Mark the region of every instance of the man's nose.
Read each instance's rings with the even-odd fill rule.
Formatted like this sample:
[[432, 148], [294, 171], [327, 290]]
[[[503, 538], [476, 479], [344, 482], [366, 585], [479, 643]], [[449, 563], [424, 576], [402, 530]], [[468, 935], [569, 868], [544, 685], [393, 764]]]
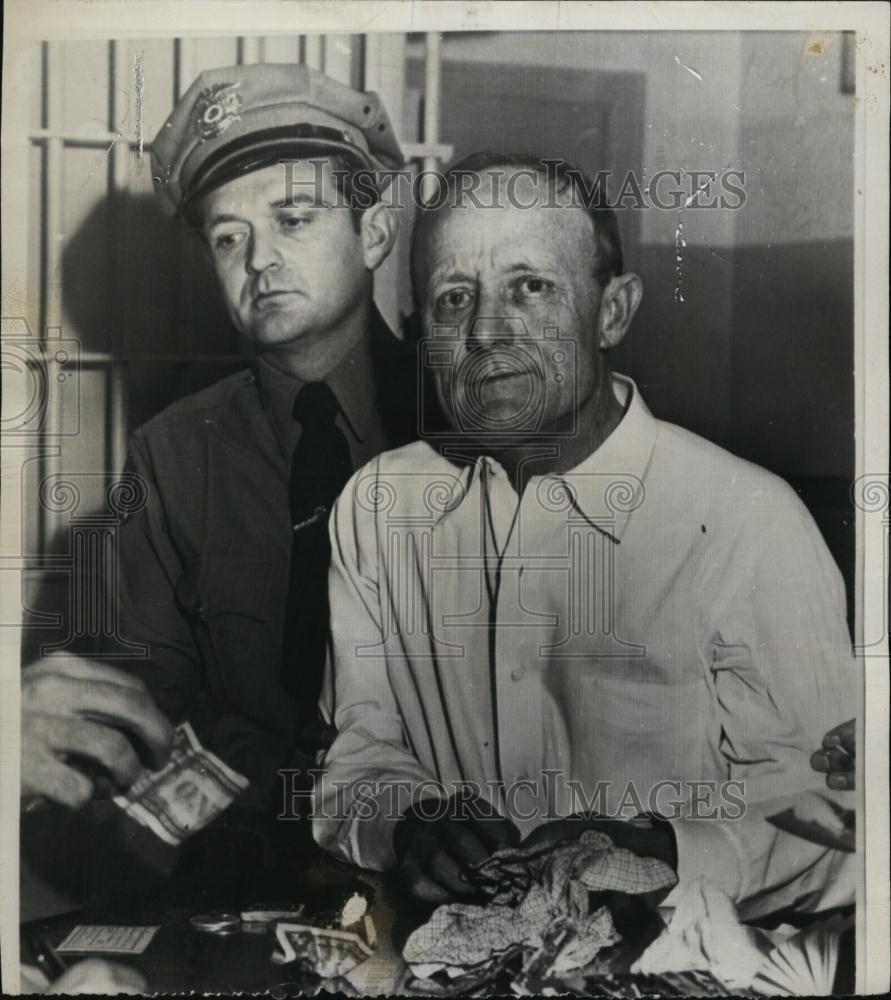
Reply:
[[251, 237], [247, 262], [247, 269], [253, 274], [259, 274], [270, 269], [278, 269], [282, 264], [282, 259], [274, 240], [265, 234], [254, 232]]
[[524, 324], [521, 317], [511, 317], [498, 315], [497, 311], [490, 311], [484, 315], [481, 310], [473, 319], [466, 341], [468, 350], [478, 350], [509, 346], [523, 336], [524, 330]]

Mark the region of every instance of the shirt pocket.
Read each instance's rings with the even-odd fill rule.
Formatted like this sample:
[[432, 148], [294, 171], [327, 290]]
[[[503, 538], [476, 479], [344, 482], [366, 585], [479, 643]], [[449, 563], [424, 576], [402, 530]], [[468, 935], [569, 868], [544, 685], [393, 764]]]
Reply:
[[587, 737], [597, 750], [589, 758], [602, 777], [616, 781], [626, 777], [639, 785], [638, 792], [661, 780], [711, 779], [715, 777], [713, 757], [709, 752], [709, 736], [713, 719], [707, 688], [701, 677], [680, 672], [669, 679], [663, 671], [648, 669], [646, 662], [634, 661], [623, 670], [597, 665], [589, 671], [579, 703], [584, 709]]

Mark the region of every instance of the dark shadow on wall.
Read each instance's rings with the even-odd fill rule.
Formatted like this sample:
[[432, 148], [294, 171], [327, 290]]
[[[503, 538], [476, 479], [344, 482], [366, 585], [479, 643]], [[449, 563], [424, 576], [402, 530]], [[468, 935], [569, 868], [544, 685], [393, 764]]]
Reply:
[[[220, 295], [200, 240], [177, 221], [166, 218], [152, 195], [123, 192], [99, 201], [64, 245], [61, 268], [65, 335], [79, 339], [85, 387], [91, 365], [101, 378], [103, 360], [90, 355], [108, 355], [120, 365], [126, 435], [173, 402], [211, 384], [248, 363]], [[67, 528], [46, 541], [38, 566], [25, 572], [26, 601], [22, 661], [25, 665], [37, 659], [46, 647], [65, 642], [71, 633], [71, 541]], [[91, 436], [112, 435], [111, 414], [107, 413], [104, 425], [84, 428]], [[47, 615], [59, 621], [58, 627], [47, 626]], [[236, 357], [228, 361], [216, 360], [225, 355]]]
[[99, 201], [67, 243], [62, 257], [62, 293], [66, 320], [86, 350], [107, 352], [119, 356], [138, 354], [185, 355], [217, 355], [239, 351], [238, 339], [219, 294], [200, 239], [177, 220], [167, 219], [151, 194], [119, 193]]
[[814, 517], [845, 579], [849, 622], [853, 629], [855, 552], [855, 513], [849, 490], [855, 474], [853, 240], [841, 239], [744, 247], [734, 251], [733, 344], [730, 443], [736, 453], [777, 473], [792, 484]]

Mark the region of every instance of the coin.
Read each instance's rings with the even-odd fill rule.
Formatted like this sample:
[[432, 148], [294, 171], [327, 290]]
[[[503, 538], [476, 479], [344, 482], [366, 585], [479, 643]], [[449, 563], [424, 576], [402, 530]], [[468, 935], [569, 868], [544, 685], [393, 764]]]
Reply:
[[190, 919], [191, 926], [200, 931], [222, 935], [237, 933], [241, 928], [241, 920], [239, 915], [235, 913], [218, 912], [194, 915]]

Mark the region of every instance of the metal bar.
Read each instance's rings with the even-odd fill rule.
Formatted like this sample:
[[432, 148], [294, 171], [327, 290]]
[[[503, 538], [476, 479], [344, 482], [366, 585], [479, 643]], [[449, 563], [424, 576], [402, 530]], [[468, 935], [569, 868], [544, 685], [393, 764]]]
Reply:
[[[46, 181], [45, 224], [43, 238], [42, 257], [44, 297], [40, 335], [47, 340], [60, 336], [61, 312], [61, 263], [64, 238], [64, 145], [57, 137], [47, 140], [45, 161]], [[63, 47], [61, 43], [49, 42], [46, 49], [47, 67], [47, 126], [50, 131], [61, 127], [64, 113], [64, 82], [62, 76]], [[64, 422], [58, 384], [51, 378], [47, 383], [45, 420], [46, 436], [51, 442], [60, 441]], [[45, 546], [61, 522], [61, 515], [52, 513], [41, 507], [39, 513], [40, 521], [38, 529], [41, 547]], [[40, 472], [41, 478], [61, 471], [61, 447], [45, 449]]]
[[194, 43], [192, 39], [186, 38], [179, 38], [175, 40], [174, 55], [174, 75], [175, 87], [174, 102], [179, 100], [194, 80]]
[[[124, 213], [126, 209], [123, 197], [129, 186], [130, 142], [120, 141], [125, 130], [136, 138], [135, 88], [128, 87], [130, 71], [130, 47], [125, 40], [114, 40], [110, 42], [112, 50], [111, 113], [110, 125], [114, 132], [109, 179], [109, 191], [113, 222], [108, 244], [112, 249], [111, 266], [115, 290], [125, 286], [125, 257], [120, 251], [120, 242], [125, 236]], [[117, 473], [125, 462], [127, 430], [125, 389], [120, 369], [115, 364], [109, 368], [105, 396], [107, 438], [105, 443], [106, 461], [109, 471]], [[123, 351], [127, 352], [129, 340], [124, 307], [119, 295], [112, 293], [111, 308], [112, 322]]]
[[48, 129], [50, 136], [47, 140], [46, 172], [45, 237], [42, 256], [44, 275], [45, 301], [42, 323], [43, 328], [59, 325], [61, 318], [59, 297], [61, 253], [64, 236], [64, 143], [52, 130], [61, 126], [64, 107], [64, 89], [61, 74], [61, 43], [51, 41], [47, 46], [48, 99], [47, 103]]
[[265, 57], [264, 48], [264, 38], [257, 36], [242, 36], [238, 38], [239, 58], [239, 64], [250, 64], [263, 62]]
[[324, 42], [324, 72], [332, 78], [347, 85], [351, 85], [354, 55], [353, 38], [350, 34], [332, 34], [325, 37]]
[[129, 433], [126, 408], [126, 388], [122, 368], [115, 360], [109, 368], [106, 401], [111, 420], [110, 439], [107, 443], [107, 452], [110, 463], [110, 471], [117, 475], [123, 468], [126, 460]]
[[[441, 87], [441, 35], [437, 32], [428, 32], [425, 36], [425, 75], [424, 96], [423, 139], [425, 144], [437, 144], [439, 140]], [[422, 186], [422, 197], [426, 199], [433, 196], [435, 180], [431, 177], [425, 177]], [[437, 157], [428, 154], [424, 156], [423, 170], [432, 172], [436, 170], [439, 162]]]
[[306, 65], [324, 72], [326, 63], [326, 51], [325, 36], [318, 34], [304, 36], [303, 61]]

